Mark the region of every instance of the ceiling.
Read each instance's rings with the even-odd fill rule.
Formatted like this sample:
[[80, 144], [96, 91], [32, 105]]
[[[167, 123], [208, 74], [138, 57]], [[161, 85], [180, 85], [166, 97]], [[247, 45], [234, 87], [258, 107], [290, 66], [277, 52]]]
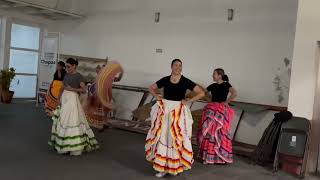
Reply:
[[57, 8], [59, 1], [59, 0], [56, 1], [56, 3], [55, 7], [47, 7], [39, 3], [38, 4], [30, 3], [25, 1], [11, 0], [0, 0], [0, 11], [17, 12], [19, 12], [28, 15], [36, 16], [52, 20], [62, 20], [79, 19], [85, 17], [82, 15], [77, 14], [64, 10], [60, 10]]

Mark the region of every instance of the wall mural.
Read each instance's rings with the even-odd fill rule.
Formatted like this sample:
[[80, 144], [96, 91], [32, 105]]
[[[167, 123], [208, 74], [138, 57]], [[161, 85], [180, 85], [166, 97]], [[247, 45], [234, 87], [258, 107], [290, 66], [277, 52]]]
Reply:
[[[85, 57], [70, 55], [60, 54], [59, 57], [59, 61], [64, 61], [64, 62], [69, 58], [73, 58], [79, 61], [78, 72], [82, 74], [84, 76], [86, 83], [91, 84], [95, 81], [96, 75], [96, 67], [105, 65], [108, 61], [108, 58], [104, 59], [93, 58]], [[44, 90], [40, 90], [38, 94], [38, 103], [42, 103], [41, 104], [45, 103], [45, 98], [47, 91], [46, 89], [42, 89]], [[49, 77], [50, 79], [53, 77]]]
[[288, 98], [289, 94], [289, 88], [291, 73], [291, 60], [287, 59], [289, 58], [284, 58], [283, 63], [283, 67], [280, 67], [279, 66], [277, 75], [274, 77], [273, 81], [274, 87], [275, 85], [275, 90], [277, 94], [278, 103], [282, 103]]
[[85, 80], [87, 83], [91, 83], [95, 81], [96, 75], [96, 67], [99, 66], [103, 66], [108, 63], [108, 58], [104, 59], [101, 59], [84, 57], [69, 55], [60, 55], [60, 60], [62, 61], [66, 61], [66, 59], [71, 58], [76, 58], [74, 59], [78, 60], [79, 64], [77, 69], [79, 73], [80, 73], [84, 76]]

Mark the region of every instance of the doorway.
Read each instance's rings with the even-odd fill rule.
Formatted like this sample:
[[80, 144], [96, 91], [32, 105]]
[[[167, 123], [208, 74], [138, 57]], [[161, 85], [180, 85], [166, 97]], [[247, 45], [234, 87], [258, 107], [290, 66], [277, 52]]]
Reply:
[[320, 42], [317, 42], [316, 51], [315, 67], [316, 77], [315, 93], [313, 111], [313, 117], [311, 123], [311, 130], [312, 128], [311, 135], [311, 139], [309, 155], [308, 162], [308, 168], [311, 173], [315, 173], [313, 172], [319, 173], [320, 171], [320, 137], [320, 87]]
[[38, 66], [40, 50], [40, 28], [38, 27], [21, 24], [13, 23], [11, 25], [11, 31], [9, 63], [9, 67], [12, 67], [16, 69], [16, 76], [14, 80], [10, 89], [15, 92], [14, 98], [35, 98], [37, 89], [38, 70]]

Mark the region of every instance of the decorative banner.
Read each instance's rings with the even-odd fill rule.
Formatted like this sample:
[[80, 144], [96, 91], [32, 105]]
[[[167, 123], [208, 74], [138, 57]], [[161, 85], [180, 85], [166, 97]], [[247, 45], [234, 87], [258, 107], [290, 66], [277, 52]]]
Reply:
[[50, 85], [53, 79], [53, 76], [56, 70], [56, 65], [58, 60], [59, 54], [59, 46], [60, 34], [58, 33], [47, 33], [44, 37], [42, 43], [42, 48], [40, 61], [39, 65], [39, 69], [38, 90], [38, 102], [42, 102], [44, 101], [43, 97], [44, 97], [46, 92], [49, 88]]
[[97, 58], [83, 57], [79, 56], [69, 55], [60, 54], [58, 59], [65, 62], [67, 58], [73, 58], [77, 60], [78, 60], [79, 64], [77, 68], [77, 70], [84, 78], [87, 84], [88, 83], [93, 83], [95, 80], [97, 75], [96, 73], [96, 69], [98, 66], [102, 67], [106, 65], [108, 61], [108, 58], [103, 59]]

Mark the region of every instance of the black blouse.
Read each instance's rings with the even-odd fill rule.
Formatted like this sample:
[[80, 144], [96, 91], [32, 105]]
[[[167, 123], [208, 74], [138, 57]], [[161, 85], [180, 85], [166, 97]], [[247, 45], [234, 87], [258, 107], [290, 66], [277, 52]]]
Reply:
[[170, 81], [170, 77], [172, 76], [167, 76], [163, 78], [156, 82], [158, 88], [163, 88], [164, 94], [164, 99], [175, 101], [181, 101], [184, 99], [185, 99], [186, 92], [188, 89], [192, 91], [195, 87], [196, 85], [194, 82], [183, 76], [182, 75], [179, 82], [175, 84]]
[[232, 87], [230, 83], [228, 82], [224, 82], [220, 84], [216, 83], [214, 83], [207, 87], [207, 89], [210, 93], [211, 91], [212, 98], [212, 102], [219, 102], [217, 103], [225, 102], [227, 99], [229, 93], [229, 89]]

